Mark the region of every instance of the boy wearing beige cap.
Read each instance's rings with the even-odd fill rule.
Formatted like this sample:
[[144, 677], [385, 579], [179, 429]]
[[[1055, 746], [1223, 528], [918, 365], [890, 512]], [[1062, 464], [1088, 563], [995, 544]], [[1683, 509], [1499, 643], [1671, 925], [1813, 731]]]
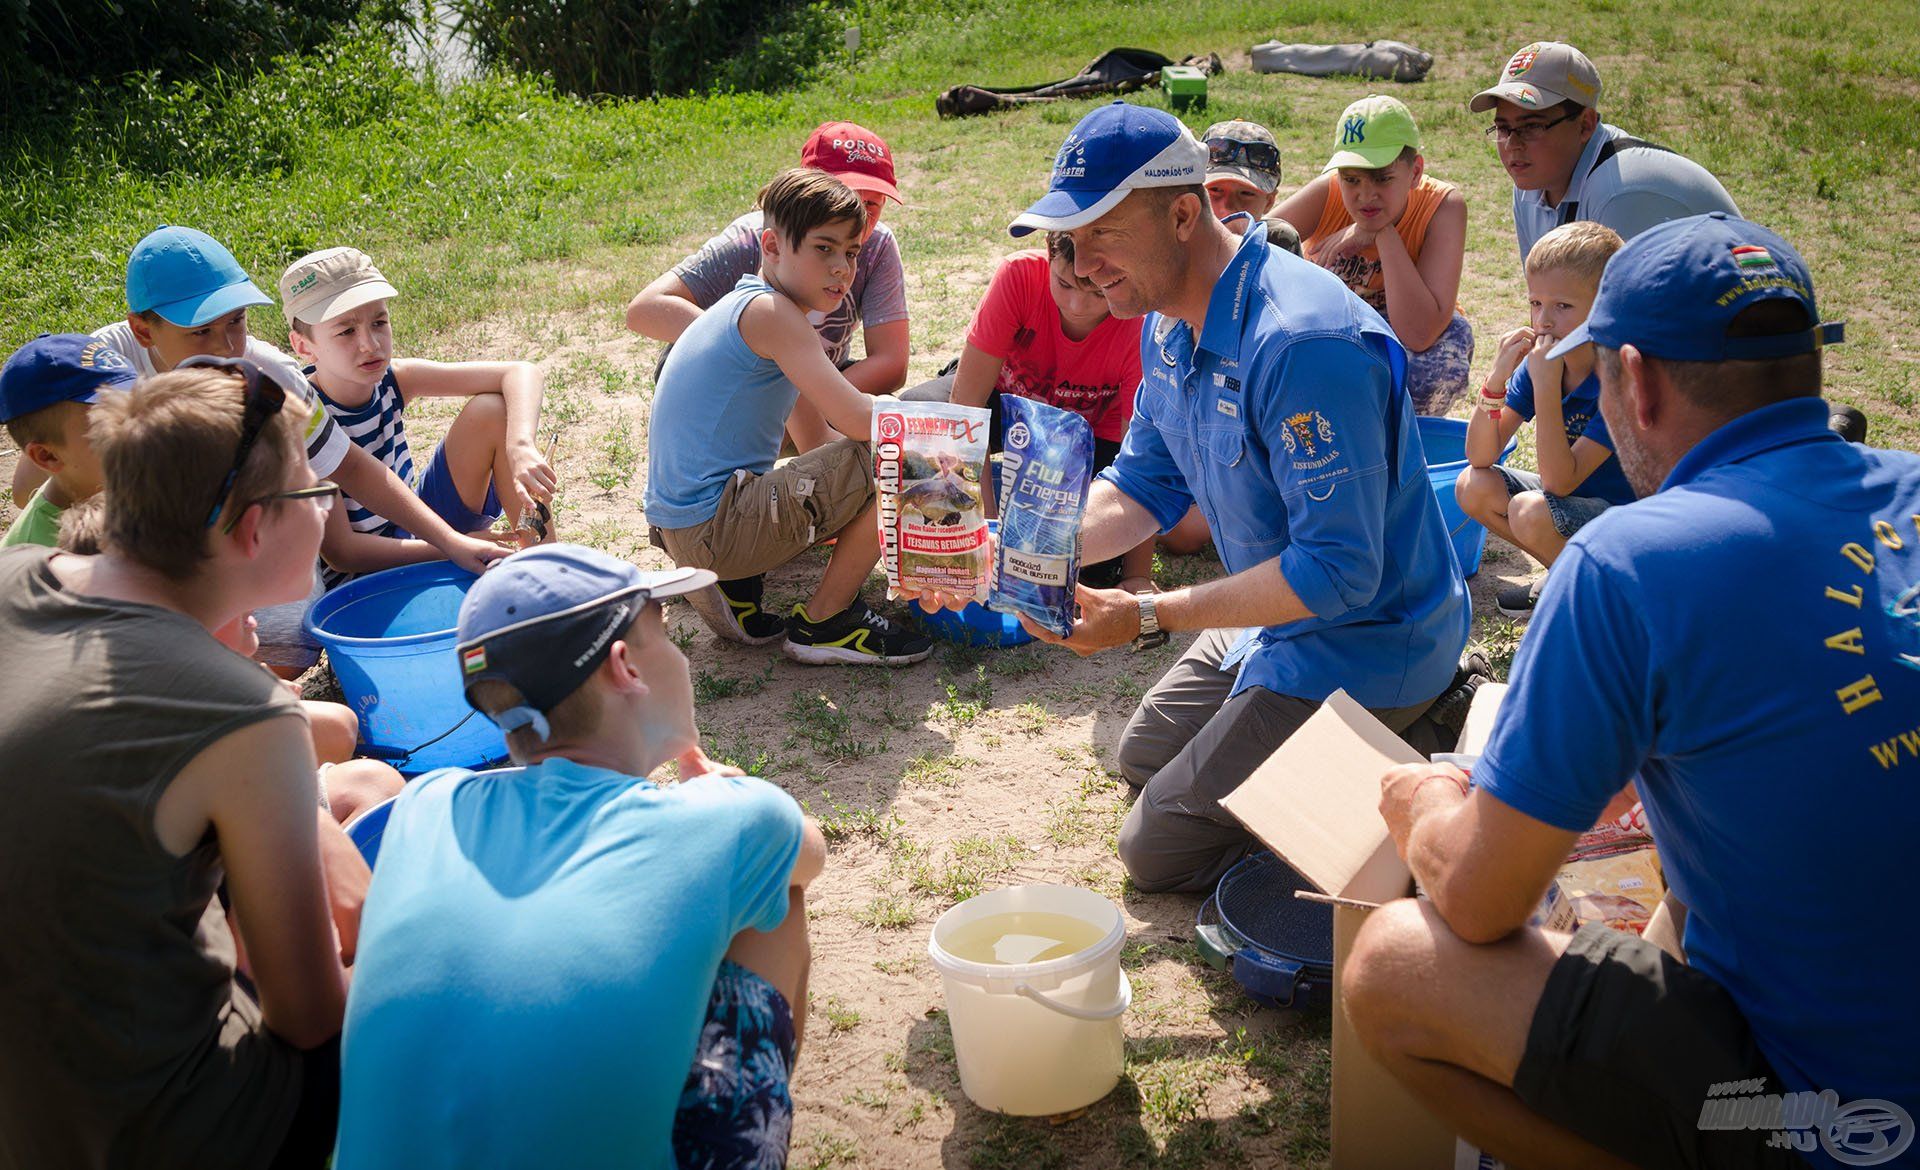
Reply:
[[1522, 261], [1539, 238], [1559, 225], [1580, 221], [1601, 223], [1628, 240], [1650, 227], [1669, 220], [1716, 211], [1739, 214], [1729, 194], [1713, 175], [1680, 153], [1642, 140], [1602, 121], [1598, 109], [1603, 87], [1597, 69], [1584, 53], [1569, 44], [1549, 41], [1531, 43], [1512, 54], [1494, 85], [1476, 94], [1469, 102], [1471, 112], [1495, 114], [1488, 132], [1514, 185], [1513, 213]]
[[1337, 274], [1355, 294], [1384, 316], [1408, 352], [1407, 390], [1419, 415], [1445, 415], [1466, 389], [1473, 351], [1472, 329], [1456, 306], [1463, 265], [1467, 215], [1464, 199], [1456, 187], [1427, 175], [1418, 128], [1409, 109], [1396, 98], [1372, 94], [1348, 106], [1334, 126], [1334, 151], [1322, 174], [1284, 201], [1277, 212], [1301, 232], [1305, 257]]
[[1210, 159], [1205, 174], [1205, 186], [1214, 215], [1242, 236], [1255, 222], [1265, 222], [1269, 232], [1269, 243], [1300, 255], [1300, 235], [1284, 220], [1269, 217], [1277, 198], [1280, 171], [1278, 146], [1271, 132], [1260, 124], [1243, 120], [1231, 120], [1210, 125], [1204, 138]]
[[[541, 377], [528, 362], [443, 362], [394, 358], [388, 303], [399, 294], [362, 251], [338, 246], [304, 255], [284, 272], [278, 283], [293, 350], [310, 367], [305, 371], [329, 413], [355, 443], [386, 464], [437, 515], [461, 532], [486, 532], [504, 511], [510, 521], [551, 499], [557, 480], [534, 442], [543, 393]], [[329, 556], [322, 575], [328, 590], [362, 573], [435, 558], [433, 548], [350, 497], [329, 518]], [[413, 459], [402, 417], [407, 403], [423, 395], [469, 398], [423, 470]]]

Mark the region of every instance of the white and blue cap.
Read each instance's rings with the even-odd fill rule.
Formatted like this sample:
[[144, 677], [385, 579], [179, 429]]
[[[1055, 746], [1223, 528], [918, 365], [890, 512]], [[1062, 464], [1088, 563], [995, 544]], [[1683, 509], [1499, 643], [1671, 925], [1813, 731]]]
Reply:
[[519, 551], [494, 565], [474, 583], [461, 604], [456, 630], [456, 649], [465, 695], [472, 706], [474, 684], [487, 680], [500, 680], [516, 688], [523, 702], [490, 717], [506, 733], [530, 726], [543, 741], [550, 735], [546, 714], [576, 691], [605, 660], [613, 642], [629, 628], [648, 602], [688, 593], [713, 585], [717, 577], [709, 570], [687, 568], [648, 572], [588, 547], [560, 543]]
[[1047, 194], [1010, 223], [1010, 233], [1017, 238], [1037, 230], [1068, 231], [1094, 222], [1121, 202], [1131, 190], [1204, 184], [1208, 161], [1207, 149], [1178, 118], [1164, 111], [1116, 101], [1084, 117], [1069, 133], [1056, 156]]
[[[1637, 235], [1607, 261], [1588, 318], [1553, 347], [1548, 356], [1557, 358], [1590, 341], [1613, 350], [1629, 343], [1648, 356], [1677, 361], [1771, 360], [1807, 354], [1845, 339], [1841, 322], [1820, 322], [1810, 270], [1798, 252], [1776, 233], [1726, 212], [1713, 212], [1666, 222]], [[1726, 332], [1735, 317], [1753, 304], [1782, 299], [1802, 306], [1809, 328], [1777, 335], [1729, 337]]]

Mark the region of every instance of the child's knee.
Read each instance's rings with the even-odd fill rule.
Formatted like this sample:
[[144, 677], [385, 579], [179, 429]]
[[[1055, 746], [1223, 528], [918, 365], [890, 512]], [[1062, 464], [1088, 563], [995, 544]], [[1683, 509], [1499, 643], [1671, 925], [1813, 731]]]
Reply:
[[399, 794], [404, 784], [402, 777], [390, 766], [373, 760], [355, 759], [326, 768], [322, 779], [329, 806], [336, 820], [343, 824], [367, 809]]
[[1544, 494], [1535, 490], [1514, 495], [1509, 504], [1509, 523], [1515, 535], [1524, 541], [1547, 539], [1557, 534], [1550, 506]]
[[473, 429], [489, 436], [504, 437], [506, 422], [506, 405], [503, 397], [496, 394], [478, 394], [470, 398], [460, 412], [458, 423], [464, 429]]
[[316, 758], [319, 763], [340, 763], [351, 759], [358, 743], [359, 729], [358, 719], [352, 709], [340, 704], [328, 702], [307, 701], [304, 705], [309, 718], [311, 736]]
[[1469, 516], [1479, 519], [1498, 513], [1509, 497], [1504, 477], [1497, 471], [1491, 468], [1468, 467], [1455, 479], [1455, 497], [1460, 506]]

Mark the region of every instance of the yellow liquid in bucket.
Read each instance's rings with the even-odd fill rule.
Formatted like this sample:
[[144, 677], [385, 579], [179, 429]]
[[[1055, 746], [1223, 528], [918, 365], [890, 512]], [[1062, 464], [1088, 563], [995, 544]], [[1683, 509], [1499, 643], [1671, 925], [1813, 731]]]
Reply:
[[956, 958], [983, 964], [1025, 964], [1063, 958], [1095, 946], [1105, 938], [1108, 931], [1084, 919], [1068, 915], [1043, 912], [1014, 912], [988, 916], [956, 928], [939, 945]]

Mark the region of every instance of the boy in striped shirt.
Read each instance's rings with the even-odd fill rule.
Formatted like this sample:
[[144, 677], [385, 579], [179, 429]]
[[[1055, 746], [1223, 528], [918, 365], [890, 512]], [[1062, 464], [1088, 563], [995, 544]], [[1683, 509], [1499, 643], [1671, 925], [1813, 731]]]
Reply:
[[[278, 282], [293, 350], [310, 367], [305, 371], [328, 412], [350, 439], [408, 483], [428, 509], [458, 532], [485, 535], [503, 512], [516, 524], [523, 512], [550, 501], [556, 484], [554, 473], [535, 445], [535, 436], [543, 394], [540, 375], [530, 362], [443, 362], [394, 358], [388, 302], [399, 294], [364, 253], [339, 246], [308, 254], [291, 264]], [[349, 496], [329, 518], [328, 553], [322, 575], [328, 590], [363, 573], [437, 558], [437, 551], [390, 517]], [[428, 461], [415, 462], [402, 418], [407, 402], [422, 396], [463, 397], [469, 399]]]

